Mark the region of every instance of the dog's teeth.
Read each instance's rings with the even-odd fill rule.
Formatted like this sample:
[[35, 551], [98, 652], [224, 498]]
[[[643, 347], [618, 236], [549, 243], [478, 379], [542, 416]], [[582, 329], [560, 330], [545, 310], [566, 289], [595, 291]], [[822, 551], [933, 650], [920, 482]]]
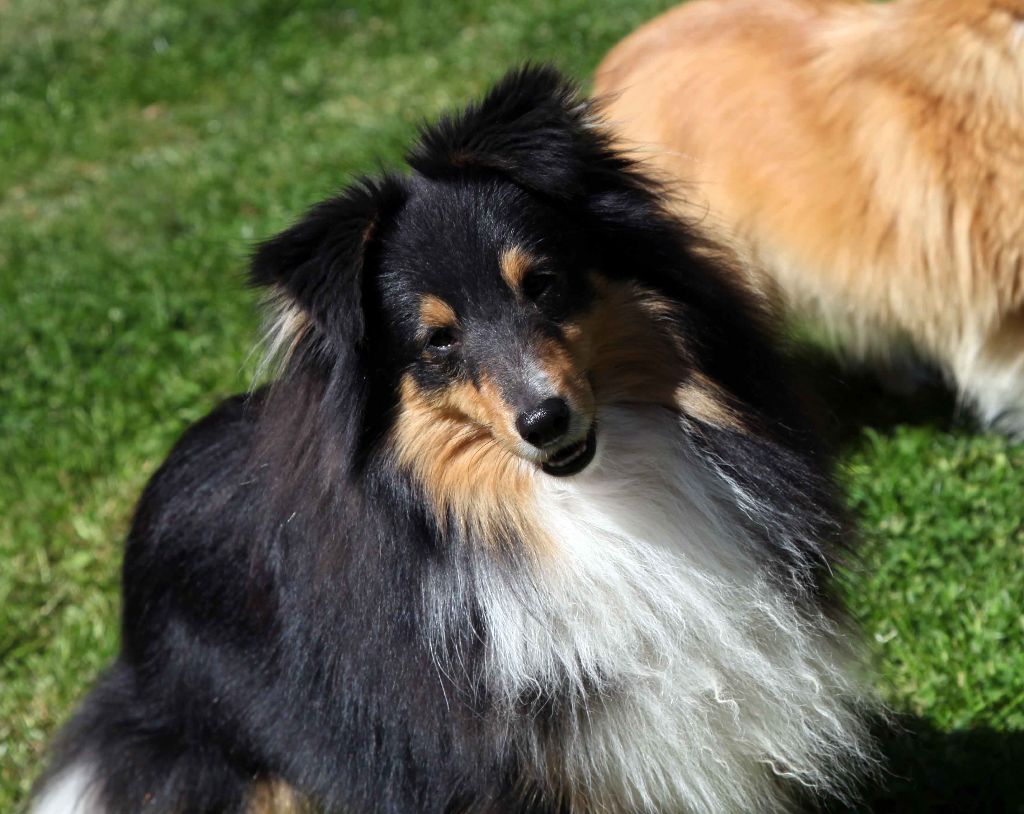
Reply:
[[549, 463], [560, 467], [570, 463], [582, 455], [586, 448], [586, 443], [580, 443], [565, 454], [552, 456]]

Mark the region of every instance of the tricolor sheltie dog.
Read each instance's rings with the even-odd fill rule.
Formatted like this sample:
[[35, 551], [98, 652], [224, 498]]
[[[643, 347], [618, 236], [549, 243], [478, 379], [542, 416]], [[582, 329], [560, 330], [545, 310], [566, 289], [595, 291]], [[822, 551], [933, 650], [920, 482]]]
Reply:
[[701, 0], [674, 8], [623, 40], [602, 62], [595, 81], [623, 142], [653, 170], [683, 181], [687, 191], [675, 208], [715, 241], [733, 244], [753, 271], [754, 286], [778, 307], [813, 319], [848, 356], [900, 369], [908, 352], [940, 366], [984, 424], [1024, 439], [1024, 72], [1024, 0], [897, 0], [887, 3], [834, 0]]
[[251, 277], [275, 302], [272, 342], [280, 373], [269, 387], [229, 400], [187, 431], [141, 496], [124, 557], [123, 650], [59, 739], [33, 804], [36, 814], [247, 812], [725, 812], [786, 810], [805, 795], [844, 794], [871, 758], [855, 650], [827, 580], [845, 531], [830, 480], [756, 309], [660, 206], [657, 188], [614, 150], [588, 102], [550, 68], [512, 72], [479, 103], [424, 130], [407, 158], [413, 174], [360, 180], [257, 249]]

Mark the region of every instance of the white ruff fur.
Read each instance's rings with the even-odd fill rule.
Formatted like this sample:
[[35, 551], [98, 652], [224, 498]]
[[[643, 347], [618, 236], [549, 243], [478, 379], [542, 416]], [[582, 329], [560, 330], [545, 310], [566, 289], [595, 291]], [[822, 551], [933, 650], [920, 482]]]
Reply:
[[96, 799], [92, 789], [95, 779], [93, 770], [85, 764], [77, 763], [66, 769], [50, 781], [42, 792], [33, 802], [30, 809], [30, 814], [103, 814], [103, 810]]
[[[739, 518], [751, 496], [738, 494], [703, 462], [672, 413], [659, 408], [609, 408], [598, 414], [598, 456], [582, 474], [562, 479], [539, 475], [536, 480], [537, 515], [556, 553], [539, 559], [531, 575], [477, 560], [472, 578], [487, 632], [486, 681], [514, 727], [516, 703], [540, 693], [566, 698], [573, 712], [557, 743], [535, 737], [528, 756], [546, 773], [570, 779], [571, 792], [595, 812], [722, 812], [786, 810], [790, 797], [779, 775], [816, 791], [842, 792], [849, 772], [871, 758], [861, 716], [864, 696], [856, 681], [856, 661], [837, 627], [817, 610], [800, 609], [770, 579], [762, 562], [766, 554], [744, 531]], [[449, 595], [434, 608], [446, 617], [467, 600]]]

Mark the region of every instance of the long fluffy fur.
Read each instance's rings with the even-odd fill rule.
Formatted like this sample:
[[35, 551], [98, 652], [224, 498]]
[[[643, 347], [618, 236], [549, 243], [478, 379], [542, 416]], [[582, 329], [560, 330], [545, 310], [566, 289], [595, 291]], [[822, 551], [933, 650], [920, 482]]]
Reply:
[[[485, 684], [514, 736], [525, 707], [540, 710], [557, 697], [565, 723], [559, 732], [527, 732], [527, 749], [550, 773], [567, 776], [572, 798], [599, 800], [599, 811], [771, 811], [787, 809], [788, 790], [771, 779], [776, 774], [818, 792], [844, 787], [850, 770], [868, 760], [853, 646], [838, 625], [812, 603], [791, 603], [765, 568], [761, 542], [742, 533], [743, 518], [731, 485], [690, 435], [679, 416], [659, 407], [613, 407], [598, 413], [604, 439], [598, 458], [583, 474], [566, 482], [544, 478], [535, 483], [538, 517], [544, 533], [557, 542], [558, 560], [534, 562], [525, 573], [505, 568], [482, 551], [455, 585], [449, 572], [427, 596], [435, 622], [438, 652], [445, 653], [449, 627], [461, 624], [469, 608], [477, 607], [488, 637], [482, 670]], [[794, 540], [796, 558], [826, 555]], [[460, 671], [460, 653], [453, 652], [442, 662], [450, 672]], [[755, 510], [754, 521], [773, 526], [772, 519]]]
[[[512, 72], [481, 102], [425, 131], [410, 159], [415, 175], [360, 181], [257, 250], [251, 276], [277, 303], [269, 347], [281, 371], [272, 385], [226, 401], [185, 433], [142, 495], [125, 550], [122, 652], [61, 734], [35, 800], [34, 814], [64, 814], [73, 798], [83, 814], [301, 811], [577, 814], [789, 810], [800, 795], [845, 796], [872, 761], [857, 646], [830, 586], [830, 568], [848, 538], [824, 457], [818, 452], [759, 311], [661, 206], [658, 188], [618, 153], [571, 85], [548, 68]], [[525, 451], [516, 415], [553, 393], [573, 403], [565, 434], [584, 433], [594, 457], [582, 471], [557, 475], [541, 447]]]
[[596, 92], [606, 97], [605, 110], [625, 145], [653, 168], [686, 184], [676, 209], [706, 233], [733, 246], [751, 272], [751, 285], [777, 306], [813, 317], [850, 356], [891, 363], [913, 352], [943, 367], [983, 422], [1021, 437], [1024, 432], [1024, 209], [1018, 203], [1024, 183], [1024, 4], [1018, 0], [897, 0], [888, 4], [843, 0], [697, 0], [656, 18], [616, 46], [596, 71]]

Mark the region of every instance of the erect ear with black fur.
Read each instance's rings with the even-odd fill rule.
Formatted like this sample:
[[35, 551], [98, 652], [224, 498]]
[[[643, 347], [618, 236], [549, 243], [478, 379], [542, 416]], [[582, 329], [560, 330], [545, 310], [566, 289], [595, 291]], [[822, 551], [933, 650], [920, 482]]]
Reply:
[[425, 177], [438, 179], [465, 176], [471, 172], [496, 173], [527, 189], [561, 201], [572, 201], [609, 226], [632, 228], [664, 215], [659, 200], [666, 191], [631, 159], [615, 149], [611, 132], [600, 117], [598, 104], [581, 96], [576, 85], [550, 66], [526, 66], [508, 73], [479, 101], [456, 114], [442, 117], [436, 125], [422, 127], [419, 140], [407, 156], [408, 163]]
[[297, 223], [259, 246], [251, 259], [250, 282], [257, 287], [270, 289], [277, 301], [278, 312], [272, 338], [273, 350], [292, 346], [311, 328], [316, 328], [328, 341], [354, 345], [362, 339], [365, 329], [362, 296], [366, 258], [374, 237], [398, 209], [405, 196], [404, 186], [397, 178], [387, 176], [380, 179], [359, 179], [338, 196], [317, 204]]
[[457, 114], [444, 116], [435, 125], [422, 127], [418, 142], [407, 156], [408, 163], [423, 175], [434, 178], [451, 177], [474, 169], [499, 173], [523, 187], [560, 199], [572, 198], [584, 193], [584, 177], [587, 170], [608, 155], [607, 136], [591, 127], [589, 103], [579, 95], [577, 87], [551, 66], [527, 66], [509, 72], [489, 91], [481, 102], [472, 104]]

